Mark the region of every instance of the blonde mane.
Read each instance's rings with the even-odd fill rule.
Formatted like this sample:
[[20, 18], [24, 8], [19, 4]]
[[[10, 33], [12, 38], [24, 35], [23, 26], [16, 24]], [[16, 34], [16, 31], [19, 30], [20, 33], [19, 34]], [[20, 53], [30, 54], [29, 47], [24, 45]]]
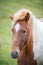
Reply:
[[17, 19], [22, 19], [26, 16], [27, 12], [31, 15], [30, 16], [31, 19], [35, 17], [34, 16], [32, 12], [26, 9], [19, 9], [21, 10], [17, 11], [18, 12], [14, 14], [14, 19], [19, 20]]

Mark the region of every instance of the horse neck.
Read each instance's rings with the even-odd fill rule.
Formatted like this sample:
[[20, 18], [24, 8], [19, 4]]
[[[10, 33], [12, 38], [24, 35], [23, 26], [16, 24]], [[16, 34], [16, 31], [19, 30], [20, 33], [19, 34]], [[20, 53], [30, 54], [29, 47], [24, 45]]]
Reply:
[[31, 56], [33, 59], [33, 39], [32, 28], [32, 22], [30, 18], [28, 25], [29, 26], [29, 30], [28, 37], [26, 45], [24, 49], [25, 53], [23, 53], [27, 56], [25, 57], [28, 57], [28, 60]]
[[33, 53], [33, 37], [31, 37], [29, 41], [28, 41], [26, 46], [25, 49], [25, 53], [27, 57], [31, 57]]

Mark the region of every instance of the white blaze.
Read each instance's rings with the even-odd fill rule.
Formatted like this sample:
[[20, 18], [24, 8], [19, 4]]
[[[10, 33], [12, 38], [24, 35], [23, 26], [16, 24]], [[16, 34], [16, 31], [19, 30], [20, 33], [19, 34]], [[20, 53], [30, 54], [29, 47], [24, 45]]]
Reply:
[[16, 33], [17, 31], [18, 33], [18, 31], [20, 28], [20, 24], [18, 22], [15, 26]]

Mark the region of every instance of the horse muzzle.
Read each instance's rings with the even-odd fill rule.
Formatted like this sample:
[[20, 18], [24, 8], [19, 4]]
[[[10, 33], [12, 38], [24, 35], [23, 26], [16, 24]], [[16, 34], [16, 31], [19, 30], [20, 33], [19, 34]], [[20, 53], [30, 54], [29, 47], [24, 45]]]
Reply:
[[19, 57], [20, 51], [19, 49], [14, 50], [16, 51], [11, 51], [11, 57], [15, 59]]

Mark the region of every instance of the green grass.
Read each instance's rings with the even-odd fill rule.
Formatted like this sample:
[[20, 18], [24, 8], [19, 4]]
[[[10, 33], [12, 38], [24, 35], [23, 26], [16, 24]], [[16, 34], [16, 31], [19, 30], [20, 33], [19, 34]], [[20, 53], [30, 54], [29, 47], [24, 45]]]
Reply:
[[2, 47], [0, 49], [0, 65], [17, 65], [17, 60], [12, 59], [10, 55], [10, 51], [11, 47], [12, 36], [11, 29], [10, 30], [11, 26], [10, 28], [11, 22], [11, 21], [8, 15], [9, 13], [13, 14], [18, 10], [22, 8], [26, 8], [30, 10], [39, 17], [43, 17], [43, 0], [0, 0], [0, 38], [2, 42]]

